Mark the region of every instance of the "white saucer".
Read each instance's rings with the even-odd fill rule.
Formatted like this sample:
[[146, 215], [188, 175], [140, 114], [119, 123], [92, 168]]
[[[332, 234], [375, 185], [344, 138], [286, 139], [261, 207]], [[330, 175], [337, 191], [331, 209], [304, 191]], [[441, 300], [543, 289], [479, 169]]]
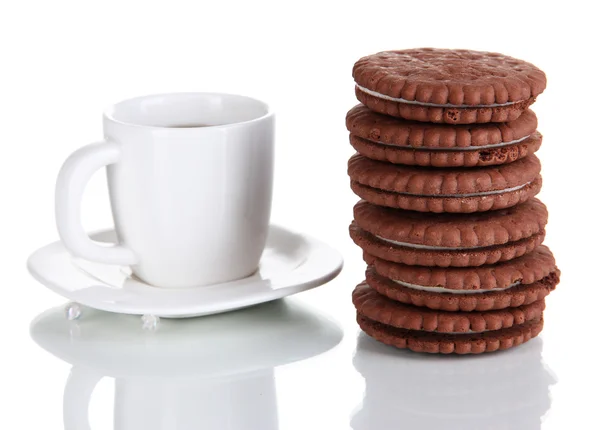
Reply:
[[[186, 289], [165, 289], [153, 287], [132, 276], [129, 267], [115, 266], [91, 262], [72, 257], [59, 241], [35, 251], [28, 259], [28, 268], [33, 277], [53, 291], [75, 302], [96, 309], [113, 312], [140, 315], [149, 314], [162, 317], [175, 318], [202, 316], [234, 310], [277, 299], [319, 286], [335, 278], [341, 270], [344, 261], [339, 252], [322, 242], [308, 236], [292, 232], [279, 226], [271, 226], [266, 247], [257, 272], [251, 276], [238, 281]], [[94, 241], [107, 243], [116, 243], [115, 231], [109, 230], [90, 235]]]

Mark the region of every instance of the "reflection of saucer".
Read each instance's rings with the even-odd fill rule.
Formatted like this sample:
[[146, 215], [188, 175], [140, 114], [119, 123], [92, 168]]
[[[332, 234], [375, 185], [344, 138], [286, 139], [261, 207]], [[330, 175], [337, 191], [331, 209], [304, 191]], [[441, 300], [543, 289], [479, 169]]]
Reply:
[[342, 338], [341, 329], [330, 320], [298, 304], [287, 301], [277, 301], [234, 312], [193, 319], [161, 321], [160, 329], [154, 332], [148, 332], [142, 329], [137, 318], [129, 315], [114, 314], [87, 309], [85, 317], [75, 322], [65, 320], [63, 308], [51, 309], [38, 316], [31, 325], [31, 337], [43, 348], [66, 362], [96, 369], [105, 376], [161, 376], [192, 375], [210, 377], [242, 373], [273, 367], [300, 360], [319, 354], [335, 346]]
[[401, 428], [428, 429], [525, 429], [532, 430], [540, 427], [540, 419], [550, 408], [549, 386], [555, 382], [554, 378], [544, 365], [541, 354], [543, 344], [541, 339], [535, 339], [511, 351], [473, 357], [452, 357], [424, 356], [394, 349], [378, 343], [361, 333], [353, 365], [365, 379], [366, 388], [362, 406], [352, 419], [351, 425], [354, 430], [378, 429], [383, 430]]
[[[165, 317], [183, 317], [207, 315], [238, 309], [288, 296], [324, 284], [337, 276], [342, 266], [342, 257], [336, 250], [313, 238], [292, 232], [281, 227], [271, 226], [265, 250], [261, 259], [259, 269], [254, 275], [241, 280], [214, 285], [182, 289], [165, 289], [152, 287], [132, 276], [129, 268], [90, 262], [79, 259], [73, 259], [59, 241], [37, 250], [28, 260], [28, 269], [36, 279], [55, 292], [69, 299], [90, 307], [107, 311], [131, 314], [152, 314]], [[115, 243], [116, 237], [113, 231], [105, 231], [91, 236], [93, 240], [106, 243]]]
[[305, 307], [290, 301], [277, 301], [233, 312], [193, 319], [163, 321], [158, 331], [143, 331], [136, 317], [91, 310], [79, 321], [66, 321], [62, 308], [50, 309], [35, 319], [31, 326], [31, 337], [43, 348], [73, 366], [64, 391], [63, 417], [65, 430], [87, 430], [99, 427], [89, 424], [88, 409], [96, 385], [103, 376], [115, 377], [114, 430], [189, 430], [201, 428], [208, 430], [275, 430], [279, 428], [274, 367], [312, 357], [331, 349], [342, 340], [342, 331], [335, 323]]

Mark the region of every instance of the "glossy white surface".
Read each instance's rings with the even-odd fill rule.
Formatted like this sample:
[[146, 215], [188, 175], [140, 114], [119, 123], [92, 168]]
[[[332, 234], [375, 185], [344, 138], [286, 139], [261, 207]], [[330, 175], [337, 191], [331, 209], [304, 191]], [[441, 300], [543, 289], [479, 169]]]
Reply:
[[32, 337], [41, 347], [73, 366], [65, 387], [63, 406], [65, 430], [83, 430], [89, 428], [88, 405], [95, 387], [103, 376], [116, 377], [115, 408], [115, 429], [191, 429], [196, 428], [277, 429], [277, 400], [274, 376], [274, 367], [306, 359], [324, 352], [338, 344], [342, 338], [342, 330], [334, 322], [303, 307], [289, 302], [279, 301], [228, 314], [182, 321], [165, 321], [156, 333], [146, 333], [140, 330], [138, 321], [130, 316], [91, 311], [80, 321], [70, 322], [65, 319], [61, 308], [49, 310], [34, 320], [31, 327]]
[[[121, 102], [107, 109], [104, 115], [104, 141], [86, 146], [74, 152], [65, 162], [58, 176], [56, 187], [56, 219], [59, 234], [66, 248], [74, 255], [95, 262], [131, 266], [137, 277], [154, 286], [176, 288], [215, 284], [245, 278], [255, 271], [265, 244], [269, 224], [273, 181], [274, 132], [274, 114], [265, 103], [248, 97], [213, 93], [177, 93], [141, 97]], [[113, 219], [119, 240], [117, 247], [99, 247], [88, 239], [80, 220], [80, 209], [85, 187], [92, 175], [106, 165]]]
[[[274, 367], [274, 391], [249, 382], [228, 393], [234, 404], [245, 403], [271, 418], [275, 408], [261, 409], [261, 398], [276, 393], [277, 430], [382, 430], [397, 422], [395, 430], [440, 430], [439, 415], [454, 415], [448, 422], [463, 424], [463, 430], [597, 430], [600, 372], [597, 336], [600, 295], [597, 266], [599, 237], [597, 202], [600, 152], [597, 131], [599, 94], [596, 40], [600, 40], [596, 3], [584, 0], [567, 2], [506, 0], [501, 3], [466, 0], [461, 2], [433, 1], [305, 1], [301, 3], [255, 0], [149, 2], [140, 0], [89, 2], [31, 0], [4, 2], [0, 15], [2, 40], [2, 147], [0, 233], [2, 295], [0, 364], [1, 430], [63, 430], [63, 391], [72, 366], [37, 345], [29, 336], [30, 322], [47, 309], [64, 306], [65, 299], [40, 285], [26, 272], [25, 261], [36, 248], [57, 240], [54, 216], [54, 179], [63, 160], [85, 142], [103, 139], [99, 109], [117, 100], [144, 94], [177, 91], [221, 91], [252, 95], [277, 108], [277, 141], [272, 222], [313, 236], [341, 251], [345, 260], [343, 272], [330, 283], [283, 300], [336, 320], [345, 333], [342, 342], [324, 354]], [[364, 264], [347, 231], [356, 197], [352, 194], [346, 172], [348, 159], [353, 153], [344, 122], [345, 113], [356, 104], [351, 69], [357, 57], [382, 50], [417, 46], [460, 47], [499, 51], [533, 62], [548, 74], [548, 87], [533, 106], [544, 138], [538, 155], [542, 163], [544, 184], [540, 196], [550, 211], [546, 242], [554, 252], [563, 275], [557, 290], [548, 298], [541, 345], [482, 358], [430, 358], [398, 352], [368, 343], [359, 333], [350, 299], [351, 288], [364, 279]], [[82, 218], [86, 232], [113, 228], [105, 175], [98, 174], [91, 178], [82, 203]], [[113, 430], [120, 403], [115, 404], [115, 378], [104, 377], [92, 393], [88, 416], [91, 430]], [[250, 417], [242, 406], [232, 410], [222, 403], [208, 411], [229, 420], [217, 430], [234, 430], [242, 425], [236, 417]], [[286, 339], [276, 338], [268, 350], [245, 346], [243, 357], [293, 354]], [[425, 378], [414, 386], [414, 399], [392, 370], [414, 382], [418, 371]], [[511, 356], [525, 361], [516, 373], [500, 370], [515, 364]], [[446, 376], [431, 380], [420, 362], [434, 373], [439, 366]], [[501, 410], [513, 410], [514, 423], [508, 429]], [[145, 392], [154, 410], [154, 396], [165, 399], [169, 392]], [[531, 395], [520, 408], [513, 401], [524, 399], [521, 390]], [[448, 377], [453, 365], [464, 378]], [[528, 367], [531, 373], [526, 387], [522, 382]], [[215, 390], [228, 389], [223, 377]], [[398, 422], [404, 415], [413, 427]], [[258, 421], [268, 430], [276, 424]], [[486, 385], [477, 376], [483, 375], [491, 382]], [[466, 403], [458, 405], [449, 392]], [[456, 407], [456, 414], [448, 414], [448, 406]], [[144, 337], [149, 349], [153, 337]], [[378, 407], [379, 399], [390, 408]]]
[[[175, 318], [207, 315], [241, 308], [274, 300], [316, 287], [329, 281], [339, 274], [343, 264], [342, 256], [334, 249], [324, 243], [309, 236], [295, 233], [281, 227], [271, 226], [258, 270], [247, 278], [230, 282], [191, 288], [159, 288], [151, 286], [131, 275], [130, 268], [91, 262], [73, 258], [60, 241], [50, 244], [33, 253], [28, 260], [29, 271], [40, 282], [55, 292], [78, 303], [100, 310], [131, 314], [150, 314], [158, 316]], [[91, 235], [94, 241], [107, 245], [115, 242], [116, 238], [114, 231], [110, 230]]]

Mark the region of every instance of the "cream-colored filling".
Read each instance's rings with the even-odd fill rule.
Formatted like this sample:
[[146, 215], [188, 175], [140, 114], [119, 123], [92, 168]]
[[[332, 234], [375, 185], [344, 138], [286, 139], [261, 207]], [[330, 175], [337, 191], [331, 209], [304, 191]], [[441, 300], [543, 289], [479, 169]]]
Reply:
[[423, 102], [416, 101], [412, 100], [408, 100], [401, 98], [397, 98], [393, 97], [373, 91], [356, 84], [357, 88], [362, 91], [366, 93], [375, 97], [395, 102], [420, 106], [437, 107], [465, 108], [476, 108], [499, 107], [508, 106], [518, 103], [516, 102], [509, 102], [498, 104], [497, 103], [481, 105], [466, 105], [444, 104], [439, 104]]
[[397, 241], [392, 240], [384, 238], [376, 235], [374, 236], [384, 242], [398, 246], [417, 249], [430, 250], [469, 250], [474, 249], [483, 248], [485, 247], [455, 247], [435, 246], [423, 245]]
[[[498, 288], [490, 290], [454, 290], [441, 287], [436, 287], [426, 286], [395, 280], [392, 281], [405, 287], [417, 290], [440, 293], [453, 294], [459, 295], [480, 294], [497, 291], [502, 291], [521, 285], [520, 281], [515, 282], [506, 287], [502, 288]], [[491, 330], [485, 330], [477, 332], [471, 330], [463, 332], [443, 332], [446, 334], [465, 334], [482, 333]]]
[[517, 186], [500, 190], [495, 190], [484, 192], [475, 193], [455, 194], [415, 194], [403, 192], [390, 191], [396, 194], [403, 195], [420, 197], [443, 198], [457, 198], [478, 197], [491, 195], [495, 195], [504, 193], [516, 191], [525, 187], [531, 183], [531, 181], [524, 184]]
[[377, 144], [389, 147], [404, 149], [422, 150], [431, 151], [453, 151], [457, 152], [464, 151], [472, 151], [477, 150], [503, 147], [519, 143], [529, 138], [531, 136], [529, 135], [519, 139], [507, 142], [503, 142], [496, 144], [477, 146], [459, 147], [443, 148], [437, 147], [433, 148], [425, 147], [415, 147], [395, 145], [381, 142], [377, 142]]
[[475, 294], [481, 294], [490, 292], [503, 291], [512, 288], [521, 284], [520, 280], [506, 287], [502, 288], [497, 288], [489, 290], [460, 290], [450, 289], [442, 287], [436, 287], [419, 285], [397, 280], [392, 281], [396, 283], [405, 287], [417, 290], [430, 292], [462, 295]]
[[[408, 283], [394, 280], [394, 282], [407, 287], [422, 290], [433, 291], [444, 290], [440, 292], [445, 292], [453, 294], [468, 294], [473, 292], [469, 291], [467, 292], [458, 290], [454, 290], [448, 291], [448, 289], [437, 287], [430, 287], [413, 284]], [[493, 330], [484, 330], [475, 332], [471, 330], [460, 332], [430, 332], [422, 330], [417, 331], [432, 333], [449, 334], [457, 334], [455, 335], [464, 334], [471, 334], [487, 332]], [[501, 290], [511, 288], [520, 284], [520, 282], [516, 282], [507, 287]], [[483, 292], [487, 291], [478, 291], [473, 293]]]

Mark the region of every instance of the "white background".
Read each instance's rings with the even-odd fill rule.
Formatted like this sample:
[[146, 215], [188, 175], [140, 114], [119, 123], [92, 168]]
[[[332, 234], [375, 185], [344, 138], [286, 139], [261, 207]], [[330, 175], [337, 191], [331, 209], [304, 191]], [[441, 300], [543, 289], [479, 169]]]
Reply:
[[[549, 297], [543, 341], [543, 358], [559, 380], [552, 388], [552, 407], [543, 424], [543, 429], [595, 428], [598, 378], [595, 350], [600, 287], [595, 270], [598, 265], [598, 162], [600, 147], [597, 130], [599, 111], [597, 42], [600, 38], [593, 2], [579, 1], [426, 2], [330, 1], [277, 2], [255, 1], [39, 1], [4, 2], [0, 9], [0, 112], [2, 159], [0, 170], [2, 204], [0, 214], [3, 299], [0, 328], [4, 344], [0, 353], [0, 389], [5, 407], [0, 415], [0, 427], [61, 429], [61, 391], [69, 367], [38, 348], [28, 337], [28, 324], [35, 315], [64, 301], [33, 281], [25, 271], [25, 258], [38, 247], [56, 239], [53, 209], [54, 179], [63, 160], [78, 147], [101, 138], [101, 111], [109, 104], [133, 96], [170, 91], [220, 91], [250, 95], [268, 101], [278, 111], [276, 175], [273, 221], [318, 237], [340, 249], [347, 263], [341, 275], [325, 287], [302, 295], [299, 299], [332, 315], [344, 326], [346, 337], [338, 348], [308, 364], [283, 368], [278, 375], [280, 428], [285, 429], [316, 428], [345, 429], [362, 398], [365, 383], [351, 364], [357, 336], [349, 292], [364, 276], [360, 253], [346, 235], [354, 201], [345, 169], [351, 151], [344, 122], [345, 112], [355, 104], [351, 68], [361, 56], [384, 50], [427, 46], [495, 51], [530, 61], [546, 72], [549, 86], [534, 105], [544, 142], [538, 154], [543, 163], [544, 186], [540, 196], [551, 212], [546, 242], [551, 248], [563, 273], [558, 290]], [[91, 230], [112, 225], [104, 176], [98, 173], [86, 191], [83, 212], [85, 226]], [[96, 429], [110, 428], [111, 387], [97, 392]]]

